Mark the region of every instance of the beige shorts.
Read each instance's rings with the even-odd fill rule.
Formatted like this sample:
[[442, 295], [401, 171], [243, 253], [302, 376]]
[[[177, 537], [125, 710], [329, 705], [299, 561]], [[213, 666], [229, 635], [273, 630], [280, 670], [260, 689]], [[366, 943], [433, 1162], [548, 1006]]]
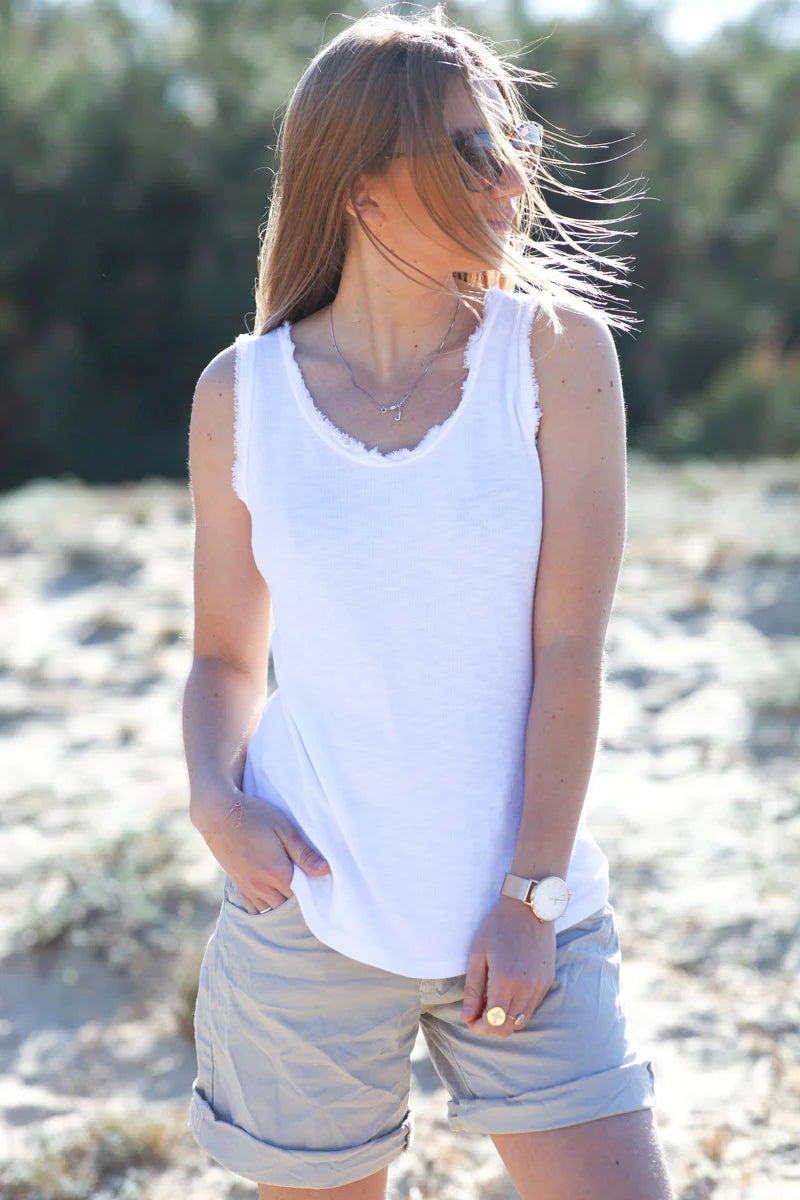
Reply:
[[413, 1115], [409, 1106], [412, 1053], [420, 1026], [434, 1067], [450, 1097], [446, 1110], [451, 1129], [475, 1134], [547, 1130], [655, 1105], [653, 1064], [633, 1046], [619, 998], [620, 946], [611, 904], [556, 935], [556, 974], [552, 986], [525, 1027], [507, 1038], [472, 1033], [459, 1017], [465, 976], [431, 979], [405, 977], [349, 958], [318, 940], [305, 923], [297, 895], [262, 914], [250, 914], [232, 880], [226, 874], [220, 914], [203, 956], [195, 1012], [197, 1067], [189, 1109], [189, 1127], [198, 1144], [221, 1165], [253, 1182], [292, 1187], [329, 1188], [369, 1176], [396, 1158], [413, 1140]]

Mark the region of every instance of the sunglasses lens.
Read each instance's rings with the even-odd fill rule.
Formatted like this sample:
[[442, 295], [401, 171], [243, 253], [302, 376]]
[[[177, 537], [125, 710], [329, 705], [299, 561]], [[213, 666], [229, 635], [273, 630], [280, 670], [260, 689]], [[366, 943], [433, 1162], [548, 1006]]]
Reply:
[[518, 127], [511, 134], [509, 139], [513, 148], [517, 151], [521, 164], [526, 171], [535, 171], [540, 161], [542, 142], [542, 128], [538, 123], [528, 122]]
[[473, 131], [469, 136], [462, 136], [455, 140], [457, 148], [468, 170], [464, 175], [465, 181], [470, 190], [484, 190], [496, 184], [502, 174], [503, 164], [494, 150], [490, 136], [485, 130]]
[[515, 148], [526, 148], [535, 147], [540, 148], [541, 144], [541, 135], [542, 131], [541, 126], [533, 122], [528, 122], [519, 126], [509, 134], [509, 139]]
[[[461, 135], [454, 139], [454, 144], [469, 171], [461, 173], [469, 190], [485, 190], [496, 185], [503, 173], [505, 163], [486, 130], [476, 130], [467, 135]], [[541, 126], [533, 122], [529, 122], [508, 131], [508, 140], [516, 152], [519, 164], [527, 174], [532, 174], [538, 166], [541, 150]]]

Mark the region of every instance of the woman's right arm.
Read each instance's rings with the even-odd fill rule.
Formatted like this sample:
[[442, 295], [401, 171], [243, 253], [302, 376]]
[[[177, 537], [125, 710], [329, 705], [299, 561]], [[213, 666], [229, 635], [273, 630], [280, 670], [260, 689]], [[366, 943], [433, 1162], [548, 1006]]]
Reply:
[[[245, 897], [258, 906], [260, 900], [274, 906], [289, 894], [293, 860], [309, 873], [316, 853], [281, 810], [263, 800], [245, 796], [241, 789], [247, 747], [260, 718], [266, 697], [272, 597], [252, 555], [250, 513], [232, 487], [234, 440], [234, 345], [219, 353], [201, 374], [194, 393], [189, 435], [189, 469], [195, 517], [193, 663], [186, 683], [183, 706], [183, 733], [190, 788], [190, 820], [206, 840], [218, 828], [210, 848]], [[239, 834], [233, 816], [223, 820], [235, 800], [242, 800], [245, 828]]]
[[269, 590], [252, 557], [250, 512], [230, 485], [233, 461], [234, 345], [221, 352], [202, 372], [195, 389], [189, 431], [189, 469], [195, 517], [193, 663], [185, 689], [183, 712], [184, 741], [190, 785], [190, 820], [205, 838], [237, 797], [241, 784], [247, 745], [257, 724], [266, 696], [271, 600]]

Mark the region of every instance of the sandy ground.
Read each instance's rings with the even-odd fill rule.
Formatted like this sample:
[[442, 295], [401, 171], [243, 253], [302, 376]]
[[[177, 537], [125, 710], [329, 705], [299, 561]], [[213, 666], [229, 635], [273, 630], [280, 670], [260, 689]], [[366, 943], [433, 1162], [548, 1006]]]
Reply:
[[[194, 1143], [185, 1120], [195, 1065], [190, 1020], [200, 958], [218, 909], [222, 872], [189, 821], [180, 729], [181, 694], [190, 662], [192, 508], [185, 486], [153, 480], [110, 489], [42, 480], [0, 498], [0, 589], [4, 615], [0, 649], [0, 1192], [10, 1199], [80, 1197], [255, 1197], [255, 1186], [215, 1165]], [[800, 460], [661, 466], [630, 454], [629, 541], [607, 643], [608, 672], [598, 757], [586, 804], [591, 828], [608, 856], [622, 951], [623, 999], [635, 1032], [656, 1066], [657, 1117], [678, 1200], [789, 1200], [800, 1195], [800, 951], [796, 878], [800, 840]], [[449, 1132], [445, 1098], [420, 1037], [414, 1056], [415, 1143], [389, 1170], [392, 1200], [505, 1200], [516, 1195], [490, 1139]]]

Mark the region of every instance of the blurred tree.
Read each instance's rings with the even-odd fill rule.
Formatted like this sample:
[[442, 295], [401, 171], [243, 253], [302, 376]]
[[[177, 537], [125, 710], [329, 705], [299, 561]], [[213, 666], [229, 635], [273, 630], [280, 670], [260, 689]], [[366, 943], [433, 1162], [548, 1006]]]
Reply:
[[[636, 259], [626, 298], [642, 321], [632, 340], [619, 340], [632, 440], [656, 452], [677, 453], [676, 427], [686, 431], [685, 450], [699, 452], [688, 431], [706, 428], [702, 421], [667, 423], [667, 417], [684, 401], [699, 409], [717, 406], [720, 373], [733, 357], [740, 366], [764, 347], [772, 348], [776, 363], [796, 345], [800, 328], [800, 51], [794, 0], [770, 0], [739, 24], [724, 27], [692, 53], [678, 54], [660, 31], [668, 15], [668, 5], [633, 6], [626, 0], [605, 0], [587, 20], [557, 24], [557, 32], [532, 51], [530, 62], [555, 76], [559, 87], [543, 94], [542, 108], [549, 121], [588, 142], [609, 143], [618, 161], [591, 170], [591, 187], [603, 187], [624, 175], [647, 179], [650, 192], [630, 224], [637, 236], [621, 248]], [[551, 31], [527, 19], [524, 7], [511, 0], [515, 34], [524, 43]], [[719, 441], [727, 453], [754, 453], [755, 446], [742, 427]], [[765, 441], [790, 451], [799, 447], [794, 420]], [[753, 372], [767, 389], [783, 372]], [[495, 21], [494, 36], [510, 36], [509, 27]], [[703, 450], [714, 452], [704, 433]], [[633, 133], [635, 149], [624, 148]]]
[[[36, 474], [71, 472], [96, 481], [185, 473], [188, 417], [194, 383], [205, 364], [252, 321], [259, 229], [266, 215], [278, 125], [290, 90], [317, 49], [364, 9], [354, 0], [332, 13], [326, 0], [306, 0], [301, 11], [286, 0], [164, 0], [138, 11], [122, 0], [89, 0], [77, 6], [0, 0], [0, 352], [4, 366], [0, 395], [0, 473], [5, 487]], [[783, 35], [788, 0], [772, 0], [692, 53], [677, 54], [658, 28], [664, 11], [625, 0], [605, 0], [591, 17], [575, 23], [534, 21], [522, 2], [447, 7], [451, 18], [498, 40], [505, 54], [522, 45], [521, 61], [551, 75], [558, 85], [527, 96], [531, 108], [575, 139], [612, 147], [582, 153], [578, 185], [599, 188], [643, 175], [651, 193], [622, 228], [636, 230], [635, 238], [620, 239], [619, 252], [636, 260], [625, 297], [642, 322], [634, 337], [619, 339], [632, 440], [660, 452], [750, 453], [767, 446], [798, 449], [797, 343], [800, 216], [800, 75], [797, 43]], [[621, 202], [610, 209], [588, 205], [575, 215], [622, 218], [628, 207]]]

